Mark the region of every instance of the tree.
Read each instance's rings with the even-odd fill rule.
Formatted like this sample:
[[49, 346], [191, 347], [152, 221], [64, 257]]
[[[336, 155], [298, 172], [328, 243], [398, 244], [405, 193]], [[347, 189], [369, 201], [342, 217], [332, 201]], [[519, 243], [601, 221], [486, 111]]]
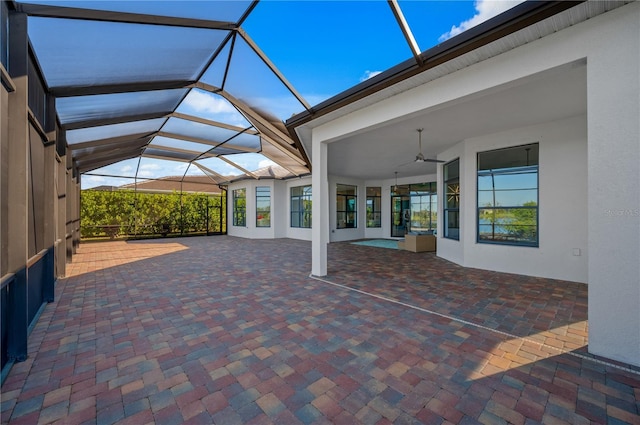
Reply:
[[524, 202], [523, 208], [516, 208], [508, 210], [509, 212], [509, 216], [502, 225], [508, 233], [511, 236], [520, 241], [535, 241], [537, 237], [537, 203], [534, 201]]
[[226, 193], [213, 195], [207, 194], [181, 193], [155, 194], [121, 190], [110, 191], [83, 190], [81, 194], [81, 234], [83, 238], [147, 235], [159, 235], [166, 236], [171, 233], [185, 234], [194, 233], [223, 233], [226, 229]]

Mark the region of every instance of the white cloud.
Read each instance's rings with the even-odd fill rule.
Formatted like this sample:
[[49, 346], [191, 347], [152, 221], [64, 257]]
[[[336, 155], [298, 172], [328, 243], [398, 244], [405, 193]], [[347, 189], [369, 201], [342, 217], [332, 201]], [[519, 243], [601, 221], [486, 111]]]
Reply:
[[382, 72], [383, 71], [376, 71], [366, 70], [363, 75], [363, 76], [360, 77], [360, 82], [362, 82], [374, 77]]
[[149, 170], [139, 170], [138, 174], [137, 175], [138, 178], [155, 178], [156, 176], [154, 172]]
[[161, 177], [159, 171], [161, 167], [157, 164], [151, 163], [144, 163], [140, 165], [138, 172], [137, 177], [146, 178], [154, 178]]
[[[239, 160], [233, 161], [233, 158], [230, 159], [236, 164], [244, 169], [249, 169], [252, 167], [245, 161], [237, 161]], [[242, 174], [243, 172], [241, 171], [238, 173]]]
[[82, 189], [86, 189], [102, 185], [106, 182], [106, 178], [99, 176], [87, 175], [83, 175], [81, 179], [81, 183]]
[[124, 175], [133, 171], [133, 167], [129, 165], [125, 165], [120, 168], [120, 172]]
[[245, 128], [248, 124], [244, 116], [233, 107], [233, 105], [223, 98], [213, 94], [199, 90], [193, 89], [178, 108], [178, 111], [229, 124]]
[[218, 114], [221, 113], [237, 113], [234, 107], [224, 100], [216, 97], [205, 92], [194, 90], [193, 89], [185, 99], [185, 105], [198, 112]]
[[[176, 175], [180, 175], [185, 173], [185, 171], [187, 164], [179, 162], [176, 162], [176, 163], [172, 170], [171, 169], [172, 174]], [[203, 171], [195, 165], [193, 165], [188, 168], [187, 173], [189, 175], [202, 175]]]
[[148, 163], [142, 163], [139, 168], [142, 172], [143, 170], [148, 171], [159, 170], [161, 167], [161, 165], [157, 163], [152, 163], [146, 162]]
[[99, 186], [120, 186], [124, 184], [132, 183], [134, 181], [131, 179], [117, 178], [101, 176], [87, 174], [83, 174], [81, 180], [81, 189], [84, 190], [93, 188]]
[[[244, 173], [240, 170], [230, 165], [229, 165], [219, 174], [226, 175], [231, 175], [235, 176], [243, 174]], [[240, 166], [244, 168], [245, 167], [241, 164], [237, 164]]]
[[273, 161], [269, 159], [265, 159], [258, 162], [258, 169], [263, 168], [270, 166], [276, 165], [277, 164]]
[[442, 42], [455, 36], [503, 12], [512, 8], [518, 4], [523, 2], [525, 0], [476, 0], [474, 5], [477, 13], [471, 18], [457, 25], [453, 25], [450, 31], [441, 35], [438, 40]]

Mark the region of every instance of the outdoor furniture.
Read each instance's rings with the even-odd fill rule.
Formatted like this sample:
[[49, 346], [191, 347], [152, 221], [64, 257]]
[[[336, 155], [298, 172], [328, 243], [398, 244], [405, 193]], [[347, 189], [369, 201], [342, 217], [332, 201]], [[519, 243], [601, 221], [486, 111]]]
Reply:
[[408, 233], [405, 237], [404, 241], [398, 241], [398, 248], [414, 252], [436, 252], [436, 236], [429, 234], [414, 234]]

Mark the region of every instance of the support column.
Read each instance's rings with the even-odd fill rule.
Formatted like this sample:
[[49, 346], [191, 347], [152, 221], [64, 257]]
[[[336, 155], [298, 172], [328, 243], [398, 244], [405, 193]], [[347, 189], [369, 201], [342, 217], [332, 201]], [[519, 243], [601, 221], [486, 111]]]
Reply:
[[312, 269], [311, 273], [315, 276], [327, 276], [327, 246], [329, 239], [329, 198], [327, 156], [328, 156], [328, 144], [321, 142], [312, 141]]
[[66, 222], [67, 216], [66, 209], [66, 157], [56, 155], [56, 191], [57, 197], [56, 220], [56, 243], [55, 247], [56, 251], [56, 277], [61, 277], [65, 276], [66, 270]]
[[[55, 298], [55, 288], [54, 286], [57, 276], [55, 272], [56, 230], [57, 218], [56, 214], [57, 206], [57, 199], [56, 184], [57, 172], [56, 174], [57, 165], [55, 147], [54, 143], [49, 142], [45, 147], [44, 164], [44, 173], [45, 179], [44, 186], [45, 202], [44, 229], [44, 247], [49, 250], [45, 258], [46, 263], [46, 267], [44, 275], [46, 280], [43, 289], [43, 300], [47, 302], [53, 302]], [[55, 137], [55, 133], [47, 134], [48, 139]]]
[[28, 258], [28, 229], [27, 225], [28, 209], [28, 164], [29, 142], [28, 99], [27, 18], [25, 14], [11, 13], [10, 18], [10, 66], [9, 73], [15, 87], [15, 91], [9, 94], [8, 111], [8, 170], [7, 176], [8, 180], [7, 190], [8, 206], [8, 237], [9, 245], [7, 254], [9, 272], [15, 272], [26, 265]]
[[55, 147], [51, 145], [45, 147], [44, 154], [44, 178], [45, 182], [43, 182], [44, 202], [43, 229], [44, 227], [43, 248], [47, 249], [53, 247], [55, 243], [55, 229], [56, 223], [55, 210], [55, 206], [57, 195], [55, 189], [55, 179], [57, 162], [55, 158]]
[[10, 67], [8, 71], [16, 90], [8, 95], [8, 119], [7, 180], [7, 234], [8, 238], [7, 261], [8, 272], [16, 274], [16, 280], [11, 284], [7, 306], [10, 316], [7, 346], [8, 359], [21, 362], [27, 358], [27, 338], [28, 330], [27, 297], [28, 226], [27, 219], [29, 215], [28, 206], [29, 132], [28, 107], [28, 52], [27, 15], [19, 13], [10, 13], [9, 30], [11, 35], [9, 49]]
[[640, 32], [637, 24], [640, 20], [640, 8], [636, 7], [620, 28], [618, 39], [625, 42], [615, 45], [608, 42], [587, 59], [588, 107], [588, 214], [589, 230], [588, 239], [589, 253], [588, 276], [589, 351], [594, 354], [640, 366], [640, 233], [640, 92]]
[[73, 254], [75, 255], [78, 247], [80, 243], [80, 178], [78, 173], [72, 180], [73, 186], [72, 194], [73, 198], [73, 212], [72, 210], [73, 218]]
[[73, 240], [74, 212], [73, 198], [74, 196], [74, 186], [72, 176], [71, 161], [70, 157], [72, 153], [68, 152], [66, 156], [65, 183], [66, 188], [65, 191], [66, 195], [65, 200], [66, 205], [65, 218], [65, 235], [66, 257], [67, 262], [71, 262], [74, 252]]
[[47, 142], [45, 146], [44, 161], [44, 172], [45, 180], [44, 184], [45, 202], [44, 229], [45, 234], [44, 239], [44, 244], [45, 248], [55, 247], [56, 237], [57, 215], [56, 216], [57, 198], [56, 186], [57, 170], [56, 149], [55, 140], [56, 136], [55, 125], [55, 102], [53, 96], [47, 96], [47, 117], [45, 118], [44, 131], [46, 132]]

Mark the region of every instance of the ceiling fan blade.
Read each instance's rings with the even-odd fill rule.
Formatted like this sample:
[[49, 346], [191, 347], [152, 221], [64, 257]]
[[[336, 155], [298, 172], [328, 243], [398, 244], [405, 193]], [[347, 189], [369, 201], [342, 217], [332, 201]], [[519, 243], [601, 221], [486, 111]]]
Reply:
[[424, 161], [424, 162], [439, 163], [443, 163], [446, 161], [442, 160], [434, 159], [425, 158]]
[[409, 161], [411, 162], [404, 163], [396, 166], [396, 168], [401, 167], [402, 167], [415, 163], [415, 161]]

